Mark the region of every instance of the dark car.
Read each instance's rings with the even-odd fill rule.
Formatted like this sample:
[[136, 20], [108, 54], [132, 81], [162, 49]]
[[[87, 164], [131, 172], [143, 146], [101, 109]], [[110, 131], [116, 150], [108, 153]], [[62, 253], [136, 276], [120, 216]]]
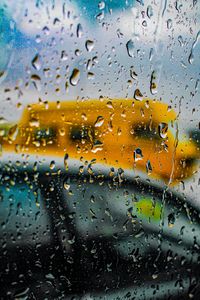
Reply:
[[1, 299], [173, 299], [188, 298], [199, 299], [199, 263], [200, 223], [198, 210], [189, 203], [189, 199], [185, 199], [166, 187], [162, 188], [138, 177], [133, 179], [126, 176], [123, 170], [113, 171], [108, 174], [104, 172], [95, 172], [91, 166], [80, 172], [71, 168], [67, 171], [61, 168], [51, 170], [26, 164], [9, 162], [1, 164], [0, 180], [1, 192], [0, 213], [1, 223], [0, 240], [1, 244], [0, 257], [0, 276], [1, 288], [0, 295]]

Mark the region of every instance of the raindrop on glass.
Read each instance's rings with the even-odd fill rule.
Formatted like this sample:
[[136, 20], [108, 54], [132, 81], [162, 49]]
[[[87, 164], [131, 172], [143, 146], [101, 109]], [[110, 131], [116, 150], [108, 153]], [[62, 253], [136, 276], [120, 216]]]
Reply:
[[142, 160], [143, 158], [142, 150], [140, 148], [136, 148], [134, 151], [134, 156], [133, 154], [134, 158], [134, 161]]
[[32, 65], [35, 69], [39, 71], [41, 67], [41, 58], [39, 54], [36, 54], [31, 63], [32, 63]]
[[95, 123], [95, 127], [99, 127], [103, 125], [104, 121], [104, 118], [102, 116], [98, 116], [96, 122]]
[[136, 89], [134, 93], [134, 98], [139, 101], [142, 101], [143, 97], [143, 95], [139, 89]]
[[146, 170], [149, 176], [152, 172], [152, 167], [149, 159], [146, 164]]
[[50, 165], [50, 168], [52, 171], [55, 167], [55, 161], [51, 161], [49, 167]]
[[70, 83], [72, 86], [76, 86], [78, 83], [80, 79], [80, 71], [76, 68], [75, 68], [72, 73], [70, 77]]
[[175, 217], [173, 213], [170, 213], [168, 216], [168, 225], [170, 228], [174, 226], [175, 221]]
[[160, 123], [159, 126], [159, 134], [161, 138], [166, 138], [167, 136], [168, 128], [168, 124], [166, 123]]
[[76, 31], [78, 39], [79, 38], [81, 38], [83, 34], [83, 29], [81, 24], [79, 23], [77, 26], [77, 31]]
[[158, 94], [157, 93], [157, 88], [156, 77], [156, 73], [154, 70], [151, 75], [150, 86], [150, 90], [152, 95]]
[[105, 2], [101, 1], [98, 3], [98, 8], [101, 10], [105, 8]]
[[147, 15], [149, 19], [153, 16], [153, 9], [151, 5], [150, 4], [147, 8]]
[[126, 46], [127, 52], [130, 57], [134, 57], [134, 44], [133, 40], [129, 40], [126, 44]]
[[94, 42], [91, 40], [87, 40], [85, 44], [86, 49], [89, 53], [90, 52], [93, 50], [94, 46]]

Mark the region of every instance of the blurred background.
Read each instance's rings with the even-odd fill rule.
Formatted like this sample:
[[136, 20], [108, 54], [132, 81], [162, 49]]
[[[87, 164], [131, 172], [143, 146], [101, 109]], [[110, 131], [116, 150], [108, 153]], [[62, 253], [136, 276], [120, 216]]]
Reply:
[[[135, 89], [139, 89], [144, 98], [156, 98], [170, 105], [178, 113], [179, 133], [179, 140], [191, 131], [199, 131], [199, 96], [200, 44], [199, 19], [200, 9], [198, 0], [185, 1], [181, 0], [174, 1], [168, 0], [122, 0], [92, 1], [80, 0], [68, 1], [54, 0], [6, 1], [0, 0], [0, 8], [1, 20], [0, 27], [0, 78], [1, 82], [0, 87], [1, 102], [0, 111], [1, 117], [10, 122], [17, 122], [25, 106], [29, 103], [38, 102], [38, 99], [51, 101], [74, 100], [80, 98], [97, 98], [104, 96], [115, 98], [133, 98]], [[184, 193], [192, 195], [194, 200], [198, 201], [197, 196], [200, 190], [198, 174], [185, 183]], [[80, 70], [78, 81], [74, 84], [70, 84], [70, 77], [74, 69]], [[154, 91], [150, 90], [150, 82], [154, 74], [157, 87]], [[182, 191], [182, 184], [177, 188]]]

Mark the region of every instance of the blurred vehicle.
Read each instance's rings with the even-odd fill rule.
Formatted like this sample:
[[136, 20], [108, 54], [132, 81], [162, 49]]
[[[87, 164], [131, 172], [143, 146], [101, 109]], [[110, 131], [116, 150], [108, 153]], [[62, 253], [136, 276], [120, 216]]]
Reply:
[[62, 103], [58, 102], [47, 103], [49, 102], [30, 105], [25, 110], [18, 126], [11, 127], [7, 134], [2, 139], [3, 147], [3, 151], [15, 151], [18, 153], [36, 153], [45, 155], [60, 156], [64, 157], [67, 152], [70, 159], [93, 161], [93, 163], [99, 163], [113, 167], [129, 169], [139, 169], [154, 177], [164, 179], [166, 183], [177, 183], [194, 174], [197, 168], [196, 162], [199, 157], [199, 146], [190, 139], [184, 140], [179, 140], [176, 117], [176, 113], [167, 105], [158, 101], [152, 100], [143, 100], [143, 101], [120, 99], [116, 100], [105, 98], [98, 100], [83, 100]]
[[199, 211], [189, 203], [191, 199], [186, 199], [170, 190], [164, 189], [137, 178], [129, 178], [120, 173], [114, 173], [111, 177], [104, 174], [90, 175], [85, 172], [79, 175], [75, 169], [68, 173], [63, 166], [59, 165], [56, 170], [48, 172], [44, 165], [36, 170], [30, 161], [27, 165], [20, 159], [16, 163], [12, 162], [1, 163], [0, 175], [1, 199], [0, 205], [1, 223], [0, 242], [1, 240], [0, 270], [1, 290], [0, 295], [2, 299], [68, 299], [81, 299], [90, 294], [93, 300], [103, 296], [109, 299], [126, 299], [126, 294], [139, 299], [165, 299], [169, 297], [176, 299], [182, 297], [198, 299], [200, 291], [198, 284], [199, 270], [199, 258], [200, 228]]

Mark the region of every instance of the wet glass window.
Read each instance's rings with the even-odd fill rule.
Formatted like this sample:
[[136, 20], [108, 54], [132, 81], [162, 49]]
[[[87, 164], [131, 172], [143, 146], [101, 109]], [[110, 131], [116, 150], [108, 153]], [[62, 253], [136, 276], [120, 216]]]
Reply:
[[200, 1], [195, 0], [40, 0], [0, 0], [0, 234], [0, 299], [99, 300], [129, 300], [200, 299], [200, 171], [200, 72]]

